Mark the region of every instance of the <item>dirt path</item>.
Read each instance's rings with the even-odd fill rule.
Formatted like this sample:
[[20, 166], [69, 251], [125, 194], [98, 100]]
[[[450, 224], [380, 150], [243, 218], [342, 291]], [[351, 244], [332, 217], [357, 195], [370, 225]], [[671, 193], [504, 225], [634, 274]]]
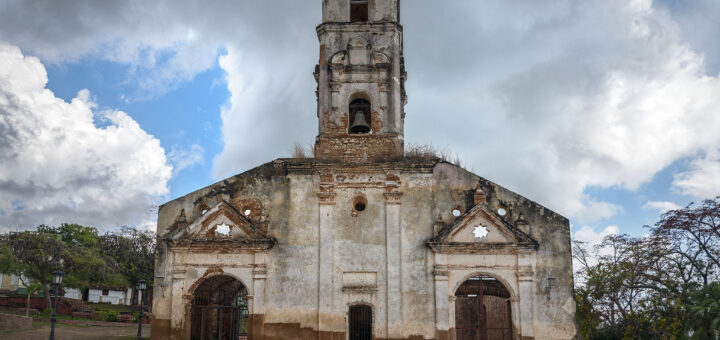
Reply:
[[[100, 339], [135, 339], [137, 332], [137, 325], [124, 327], [79, 326], [62, 324], [56, 324], [55, 331], [55, 340], [70, 340], [79, 339], [83, 340]], [[15, 331], [0, 331], [0, 339], [9, 340], [23, 340], [48, 339], [50, 332], [50, 322], [33, 322], [33, 328], [29, 330]], [[150, 326], [143, 326], [143, 338], [149, 338], [150, 330]]]

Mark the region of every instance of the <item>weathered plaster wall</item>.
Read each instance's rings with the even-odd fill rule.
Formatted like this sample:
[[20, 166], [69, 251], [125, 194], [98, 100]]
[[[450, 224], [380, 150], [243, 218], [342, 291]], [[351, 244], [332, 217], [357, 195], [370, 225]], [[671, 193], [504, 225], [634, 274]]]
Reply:
[[[373, 305], [374, 335], [378, 338], [434, 339], [452, 335], [454, 324], [452, 297], [457, 286], [470, 276], [481, 273], [499, 278], [513, 294], [512, 317], [518, 333], [531, 334], [537, 339], [570, 339], [574, 332], [568, 221], [535, 203], [451, 164], [441, 163], [396, 162], [356, 165], [320, 162], [313, 160], [278, 160], [165, 204], [160, 209], [158, 231], [171, 230], [184, 208], [188, 223], [199, 217], [198, 208], [204, 204], [211, 207], [220, 200], [231, 202], [257, 202], [263, 211], [258, 220], [267, 222], [268, 233], [278, 241], [267, 255], [267, 280], [263, 278], [264, 300], [261, 318], [265, 339], [316, 339], [318, 334], [329, 339], [344, 339], [349, 305], [363, 303]], [[503, 219], [515, 224], [538, 241], [541, 246], [532, 254], [503, 253], [479, 255], [451, 254], [436, 256], [425, 243], [433, 237], [438, 223], [451, 223], [456, 217], [451, 214], [455, 207], [465, 212], [474, 205], [473, 195], [478, 186], [487, 194], [487, 205], [493, 212], [502, 206], [507, 212]], [[153, 338], [163, 338], [162, 329], [186, 327], [185, 311], [172, 309], [173, 303], [187, 301], [188, 290], [211, 265], [239, 277], [253, 295], [254, 258], [250, 254], [240, 255], [209, 249], [205, 254], [177, 252], [165, 254], [160, 244], [157, 259], [154, 316], [158, 324], [173, 320], [153, 331]], [[436, 285], [436, 264], [447, 266], [447, 280]], [[364, 211], [353, 211], [353, 202], [360, 195], [368, 202]], [[547, 276], [556, 278], [554, 287], [548, 290]], [[446, 315], [436, 313], [436, 306], [444, 308]], [[523, 298], [522, 291], [531, 293]]]

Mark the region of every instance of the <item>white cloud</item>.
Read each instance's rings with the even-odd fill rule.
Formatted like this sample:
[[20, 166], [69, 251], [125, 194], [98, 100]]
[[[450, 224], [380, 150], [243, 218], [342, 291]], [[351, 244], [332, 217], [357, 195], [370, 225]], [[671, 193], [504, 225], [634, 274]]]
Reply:
[[604, 237], [611, 235], [615, 235], [619, 234], [619, 228], [616, 226], [608, 226], [599, 232], [594, 231], [593, 229], [587, 226], [583, 226], [582, 228], [576, 231], [573, 235], [573, 239], [579, 241], [584, 242], [591, 246], [595, 246], [601, 243]]
[[203, 162], [204, 158], [204, 153], [205, 151], [203, 147], [197, 144], [192, 144], [189, 149], [182, 149], [180, 146], [174, 145], [171, 149], [167, 156], [173, 166], [173, 178], [181, 171], [196, 164]]
[[[454, 148], [478, 173], [520, 192], [564, 214], [585, 221], [611, 216], [620, 209], [585, 193], [588, 187], [636, 189], [673, 162], [720, 145], [720, 95], [720, 78], [706, 74], [704, 56], [694, 51], [680, 38], [676, 23], [664, 12], [656, 10], [650, 1], [603, 1], [581, 2], [485, 2], [475, 10], [468, 10], [469, 5], [448, 6], [444, 3], [427, 3], [425, 8], [406, 6], [406, 59], [409, 63], [407, 141], [428, 139]], [[432, 26], [434, 31], [426, 35], [412, 34], [423, 25]], [[413, 73], [413, 62], [427, 68], [421, 73]], [[451, 112], [452, 116], [437, 113]]]
[[645, 209], [653, 209], [657, 210], [662, 213], [664, 213], [668, 211], [673, 210], [681, 209], [683, 207], [673, 202], [667, 201], [649, 201], [642, 207]]
[[[574, 219], [587, 222], [612, 216], [622, 208], [586, 194], [587, 188], [621, 187], [633, 191], [673, 162], [716, 150], [720, 145], [720, 95], [720, 80], [706, 71], [705, 54], [718, 57], [718, 49], [702, 41], [715, 41], [717, 27], [710, 19], [717, 6], [706, 0], [679, 15], [661, 9], [651, 1], [603, 0], [579, 1], [465, 1], [415, 1], [402, 3], [409, 99], [405, 130], [407, 143], [428, 141], [451, 148], [478, 174], [500, 183]], [[226, 72], [231, 98], [222, 113], [224, 150], [214, 160], [216, 177], [230, 175], [286, 154], [293, 142], [310, 143], [317, 132], [312, 69], [318, 56], [314, 27], [320, 20], [320, 2], [282, 1], [233, 1], [206, 3], [167, 0], [127, 4], [103, 2], [69, 3], [48, 2], [48, 6], [32, 7], [20, 0], [0, 3], [0, 37], [39, 54], [44, 60], [61, 63], [89, 56], [132, 64], [140, 94], [129, 94], [130, 98], [156, 95], [213, 65], [219, 48], [228, 51], [219, 63]], [[712, 170], [717, 159], [705, 157], [692, 162], [692, 170], [676, 178], [675, 185], [685, 195], [708, 195], [698, 183], [716, 183]]]
[[[598, 263], [598, 258], [594, 255], [607, 255], [610, 253], [610, 249], [606, 248], [598, 249], [598, 253], [595, 253], [594, 248], [599, 246], [605, 237], [611, 235], [616, 235], [620, 233], [618, 226], [608, 226], [599, 232], [597, 232], [590, 227], [584, 226], [572, 235], [573, 240], [584, 242], [583, 246], [589, 256], [586, 260], [587, 260], [588, 265], [592, 266]], [[582, 264], [575, 259], [573, 259], [573, 264], [574, 270], [578, 270], [582, 268]], [[576, 279], [582, 279], [580, 276]]]
[[[56, 225], [63, 222], [81, 223], [100, 227], [131, 223], [140, 223], [146, 218], [157, 198], [168, 193], [167, 183], [170, 178], [171, 170], [159, 141], [141, 129], [131, 117], [120, 111], [96, 111], [88, 90], [83, 90], [68, 104], [45, 88], [47, 77], [45, 68], [37, 58], [23, 55], [18, 47], [0, 43], [0, 151], [0, 229], [31, 227], [41, 223]], [[100, 128], [93, 123], [94, 119], [103, 120], [107, 125]]]
[[720, 150], [714, 149], [706, 153], [705, 157], [696, 159], [692, 161], [688, 171], [677, 174], [674, 178], [673, 183], [674, 189], [683, 194], [691, 197], [695, 199], [706, 199], [720, 196]]

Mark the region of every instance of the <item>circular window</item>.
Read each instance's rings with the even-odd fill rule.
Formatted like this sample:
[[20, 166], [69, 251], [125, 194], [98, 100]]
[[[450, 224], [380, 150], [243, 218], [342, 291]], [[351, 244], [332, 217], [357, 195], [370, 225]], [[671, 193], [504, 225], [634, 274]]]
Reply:
[[507, 211], [503, 208], [499, 208], [497, 211], [500, 216], [505, 216], [507, 213]]
[[251, 210], [250, 209], [246, 209], [244, 212], [244, 213], [245, 216], [249, 216], [251, 214]]
[[365, 197], [361, 196], [357, 196], [353, 201], [353, 211], [357, 212], [361, 212], [365, 210], [367, 206], [367, 201]]
[[458, 208], [452, 210], [452, 215], [456, 217], [458, 217], [462, 214], [461, 213], [460, 209], [456, 209]]

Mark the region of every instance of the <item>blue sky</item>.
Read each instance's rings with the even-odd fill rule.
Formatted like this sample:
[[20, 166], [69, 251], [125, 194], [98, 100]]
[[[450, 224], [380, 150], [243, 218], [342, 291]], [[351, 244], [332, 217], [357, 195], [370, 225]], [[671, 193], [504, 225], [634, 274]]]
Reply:
[[[0, 67], [0, 131], [11, 137], [0, 150], [0, 228], [20, 229], [43, 223], [77, 222], [108, 228], [128, 224], [153, 228], [154, 206], [273, 159], [288, 156], [294, 143], [311, 144], [317, 131], [312, 73], [318, 53], [314, 27], [320, 22], [320, 2], [269, 1], [220, 1], [209, 7], [182, 1], [124, 3], [12, 1], [0, 5], [0, 47], [6, 61]], [[408, 94], [406, 144], [431, 144], [459, 155], [466, 168], [570, 217], [575, 238], [592, 241], [611, 231], [643, 235], [643, 225], [655, 223], [661, 211], [720, 194], [720, 45], [720, 5], [715, 1], [597, 1], [582, 2], [420, 1], [403, 4]]]
[[180, 83], [171, 91], [147, 100], [129, 100], [125, 97], [135, 96], [133, 92], [137, 90], [127, 79], [130, 72], [129, 66], [110, 62], [90, 59], [62, 65], [52, 65], [47, 68], [49, 80], [47, 86], [57, 96], [68, 102], [74, 98], [81, 89], [89, 89], [100, 105], [128, 112], [146, 132], [158, 138], [166, 151], [177, 150], [190, 150], [194, 144], [202, 147], [203, 158], [178, 172], [168, 182], [170, 190], [165, 200], [179, 197], [213, 183], [212, 172], [212, 162], [205, 161], [205, 156], [210, 160], [222, 151], [222, 147], [220, 110], [229, 97], [225, 79], [226, 74], [217, 64], [198, 74], [190, 81]]

